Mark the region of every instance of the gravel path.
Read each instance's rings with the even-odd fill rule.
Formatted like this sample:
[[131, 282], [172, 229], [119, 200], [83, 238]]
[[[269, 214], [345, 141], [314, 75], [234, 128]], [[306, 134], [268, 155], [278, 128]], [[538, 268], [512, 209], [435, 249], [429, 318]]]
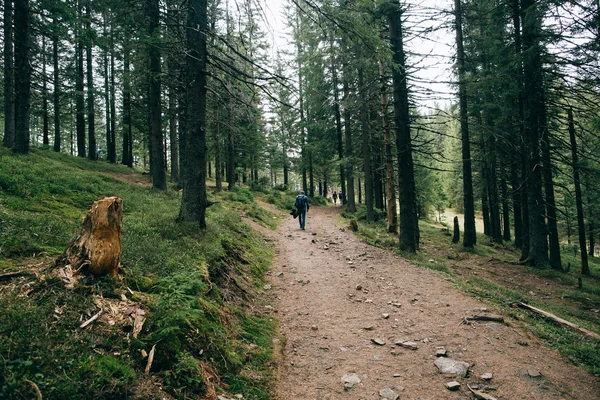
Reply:
[[[485, 389], [487, 394], [499, 399], [600, 399], [600, 379], [573, 365], [521, 328], [518, 321], [507, 318], [507, 324], [488, 322], [461, 323], [466, 315], [496, 313], [487, 305], [463, 294], [442, 276], [423, 268], [415, 267], [405, 260], [389, 252], [366, 245], [347, 230], [343, 231], [337, 226], [337, 207], [312, 207], [308, 215], [306, 232], [299, 230], [298, 221], [286, 216], [279, 231], [271, 234], [277, 247], [278, 256], [271, 275], [274, 304], [284, 337], [283, 360], [278, 376], [277, 399], [381, 399], [380, 394], [394, 398], [394, 392], [402, 399], [474, 399], [467, 387], [468, 383]], [[469, 378], [441, 375], [435, 365], [436, 353], [441, 347], [445, 348], [448, 357], [471, 364]], [[343, 377], [352, 378], [355, 373], [361, 381], [349, 389], [344, 388]], [[412, 341], [419, 347], [415, 350], [396, 345], [400, 341]], [[458, 391], [452, 393], [445, 384], [456, 380], [461, 384]], [[491, 381], [484, 381], [479, 377], [485, 373], [493, 374]]]

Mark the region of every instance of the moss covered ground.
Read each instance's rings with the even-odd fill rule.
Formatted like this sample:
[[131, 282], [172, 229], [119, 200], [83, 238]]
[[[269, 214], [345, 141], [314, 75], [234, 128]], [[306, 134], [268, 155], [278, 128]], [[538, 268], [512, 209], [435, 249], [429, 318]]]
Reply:
[[[165, 193], [152, 190], [147, 176], [122, 166], [96, 162], [37, 149], [27, 156], [15, 155], [0, 148], [0, 275], [20, 271], [25, 275], [0, 280], [0, 398], [34, 398], [38, 389], [45, 399], [199, 398], [212, 393], [243, 393], [246, 399], [270, 399], [271, 366], [277, 321], [261, 310], [263, 276], [272, 261], [273, 251], [266, 241], [243, 221], [243, 214], [272, 229], [278, 225], [278, 217], [257, 207], [251, 191], [244, 189], [209, 196], [216, 203], [207, 210], [207, 230], [200, 232], [177, 221], [181, 194], [173, 184]], [[81, 219], [94, 201], [107, 196], [119, 196], [123, 201], [122, 267], [119, 279], [83, 277], [71, 290], [54, 273], [54, 262], [77, 232]], [[132, 306], [143, 310], [147, 318], [139, 335], [134, 339], [129, 316], [121, 305]], [[102, 307], [106, 307], [105, 316], [83, 329], [78, 327]], [[148, 355], [155, 345], [154, 361], [147, 375]]]

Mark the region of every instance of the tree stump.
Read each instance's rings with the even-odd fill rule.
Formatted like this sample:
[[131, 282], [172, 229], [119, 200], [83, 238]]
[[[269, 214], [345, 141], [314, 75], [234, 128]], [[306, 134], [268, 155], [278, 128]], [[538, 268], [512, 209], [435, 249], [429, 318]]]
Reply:
[[359, 230], [358, 225], [356, 220], [352, 219], [350, 221], [350, 228], [353, 232], [357, 232]]
[[452, 241], [453, 243], [457, 243], [460, 241], [460, 237], [459, 220], [457, 216], [455, 216], [453, 221], [454, 225], [454, 232]]
[[122, 209], [122, 200], [117, 197], [109, 197], [96, 201], [83, 219], [79, 234], [66, 248], [61, 260], [64, 265], [70, 264], [73, 270], [78, 270], [98, 276], [110, 274], [113, 278], [117, 276], [121, 253]]

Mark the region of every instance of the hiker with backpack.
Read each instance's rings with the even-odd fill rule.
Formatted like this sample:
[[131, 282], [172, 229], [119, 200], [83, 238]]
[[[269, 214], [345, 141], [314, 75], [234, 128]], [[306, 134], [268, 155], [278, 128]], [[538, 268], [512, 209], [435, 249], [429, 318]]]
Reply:
[[305, 231], [306, 214], [309, 209], [309, 203], [308, 198], [302, 190], [296, 198], [294, 206], [297, 209], [299, 218], [300, 228]]

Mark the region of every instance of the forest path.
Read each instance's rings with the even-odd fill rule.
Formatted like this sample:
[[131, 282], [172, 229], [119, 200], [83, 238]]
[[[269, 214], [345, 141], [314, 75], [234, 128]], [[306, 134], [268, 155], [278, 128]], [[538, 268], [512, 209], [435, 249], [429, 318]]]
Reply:
[[[597, 399], [600, 380], [570, 363], [519, 326], [517, 321], [508, 319], [508, 325], [489, 322], [475, 322], [470, 325], [460, 324], [464, 317], [489, 306], [465, 295], [441, 276], [429, 270], [417, 267], [390, 252], [367, 245], [352, 234], [338, 226], [338, 207], [311, 207], [305, 231], [299, 230], [298, 221], [286, 216], [278, 232], [270, 232], [277, 247], [278, 256], [271, 273], [272, 293], [284, 340], [282, 365], [279, 371], [276, 393], [278, 399], [380, 399], [380, 389], [392, 389], [403, 399], [472, 399], [466, 383], [486, 385], [491, 389], [487, 393], [499, 399]], [[434, 364], [436, 351], [439, 346], [445, 347], [449, 357], [472, 364], [470, 378], [456, 378], [440, 374]], [[345, 391], [342, 376], [356, 373], [362, 382]], [[399, 339], [417, 342], [418, 350], [412, 350], [395, 345]], [[452, 393], [444, 385], [456, 379], [461, 383], [460, 391]], [[493, 373], [493, 379], [487, 384], [480, 379], [481, 374]], [[382, 339], [383, 345], [374, 344], [374, 339]]]

